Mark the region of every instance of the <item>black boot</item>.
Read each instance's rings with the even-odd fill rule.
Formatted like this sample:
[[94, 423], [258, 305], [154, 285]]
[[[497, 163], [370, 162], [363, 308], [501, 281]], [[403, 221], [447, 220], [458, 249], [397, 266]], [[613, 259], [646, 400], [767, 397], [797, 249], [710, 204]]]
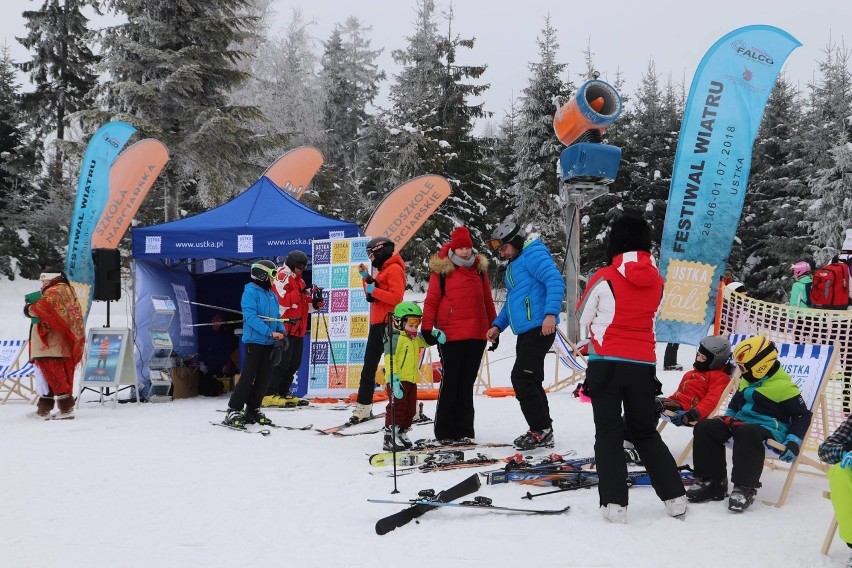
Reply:
[[758, 489], [736, 485], [735, 485], [729, 499], [728, 509], [733, 512], [743, 512], [753, 503]]
[[722, 501], [728, 494], [727, 490], [728, 482], [726, 477], [721, 479], [701, 479], [687, 489], [686, 494], [688, 501], [695, 503], [699, 503], [707, 501]]

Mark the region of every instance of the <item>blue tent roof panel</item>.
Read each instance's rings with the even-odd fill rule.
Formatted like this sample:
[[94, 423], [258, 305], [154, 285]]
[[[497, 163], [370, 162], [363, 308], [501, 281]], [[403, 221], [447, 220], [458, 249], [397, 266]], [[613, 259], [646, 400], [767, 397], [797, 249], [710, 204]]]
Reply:
[[354, 223], [332, 219], [324, 216], [299, 202], [266, 178], [262, 178], [247, 190], [224, 204], [203, 213], [188, 218], [152, 226], [134, 228], [132, 232], [132, 249], [134, 258], [247, 258], [281, 256], [294, 249], [310, 250], [311, 240], [361, 236], [361, 231]]

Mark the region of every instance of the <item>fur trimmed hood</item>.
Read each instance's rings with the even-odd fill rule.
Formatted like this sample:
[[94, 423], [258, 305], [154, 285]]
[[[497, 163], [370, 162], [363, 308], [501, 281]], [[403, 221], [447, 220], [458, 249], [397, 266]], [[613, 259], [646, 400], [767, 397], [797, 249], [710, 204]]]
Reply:
[[[432, 255], [429, 260], [429, 267], [431, 271], [443, 276], [445, 276], [452, 272], [456, 267], [448, 257], [450, 246], [447, 242], [438, 253]], [[481, 272], [487, 272], [489, 264], [489, 258], [478, 252], [475, 256], [476, 260], [475, 267]]]

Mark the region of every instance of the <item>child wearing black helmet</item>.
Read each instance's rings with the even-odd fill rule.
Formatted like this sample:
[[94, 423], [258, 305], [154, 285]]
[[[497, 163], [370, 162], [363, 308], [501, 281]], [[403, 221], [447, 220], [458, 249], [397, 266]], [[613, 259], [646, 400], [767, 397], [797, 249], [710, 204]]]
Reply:
[[701, 419], [706, 418], [717, 406], [722, 393], [730, 382], [734, 367], [729, 361], [731, 354], [731, 344], [725, 337], [710, 335], [700, 341], [692, 369], [684, 374], [676, 391], [666, 398], [658, 398], [659, 408], [672, 423], [678, 426], [691, 425]]

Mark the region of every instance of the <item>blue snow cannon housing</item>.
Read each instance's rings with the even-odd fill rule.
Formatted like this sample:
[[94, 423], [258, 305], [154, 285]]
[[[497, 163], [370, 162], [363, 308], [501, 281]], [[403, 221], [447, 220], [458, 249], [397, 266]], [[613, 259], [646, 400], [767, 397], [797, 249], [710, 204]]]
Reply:
[[560, 157], [560, 163], [563, 181], [567, 183], [574, 183], [587, 182], [599, 184], [608, 184], [614, 181], [618, 172], [622, 153], [620, 147], [597, 143], [580, 142], [572, 145], [562, 151]]

